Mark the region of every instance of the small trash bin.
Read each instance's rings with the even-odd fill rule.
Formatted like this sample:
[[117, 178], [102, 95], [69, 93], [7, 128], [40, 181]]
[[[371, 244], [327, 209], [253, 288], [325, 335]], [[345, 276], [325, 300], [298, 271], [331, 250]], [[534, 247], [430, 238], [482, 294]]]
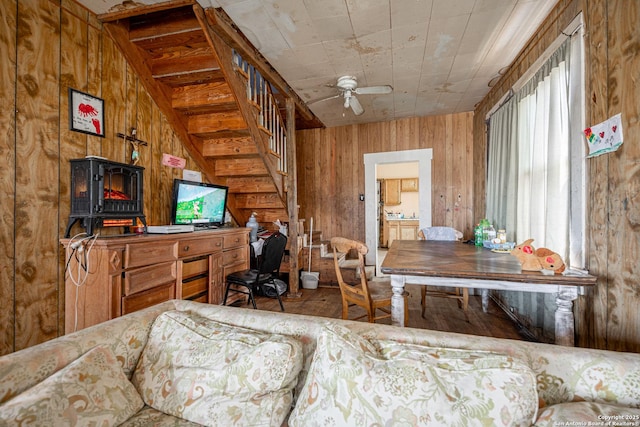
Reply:
[[303, 271], [301, 274], [301, 278], [302, 284], [303, 289], [317, 289], [319, 280], [319, 272], [307, 272]]

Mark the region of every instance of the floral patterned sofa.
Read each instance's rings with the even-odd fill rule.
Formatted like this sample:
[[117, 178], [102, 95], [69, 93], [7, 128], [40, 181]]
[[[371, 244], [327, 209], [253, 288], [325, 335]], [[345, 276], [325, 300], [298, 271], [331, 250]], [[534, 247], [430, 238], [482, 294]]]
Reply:
[[173, 426], [209, 425], [230, 426], [273, 426], [452, 425], [459, 426], [484, 425], [640, 425], [640, 354], [592, 350], [423, 330], [212, 305], [177, 300], [167, 302], [0, 358], [0, 425], [80, 425]]

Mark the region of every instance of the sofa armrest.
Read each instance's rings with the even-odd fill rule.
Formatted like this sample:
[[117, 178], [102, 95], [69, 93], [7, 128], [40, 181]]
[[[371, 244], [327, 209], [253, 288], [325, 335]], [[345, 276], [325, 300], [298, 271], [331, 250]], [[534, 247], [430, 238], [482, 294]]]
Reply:
[[130, 378], [146, 343], [150, 328], [156, 317], [161, 313], [176, 308], [173, 300], [75, 332], [29, 348], [0, 357], [0, 404], [23, 392], [66, 366], [97, 345], [104, 345], [108, 346], [121, 364], [125, 375]]

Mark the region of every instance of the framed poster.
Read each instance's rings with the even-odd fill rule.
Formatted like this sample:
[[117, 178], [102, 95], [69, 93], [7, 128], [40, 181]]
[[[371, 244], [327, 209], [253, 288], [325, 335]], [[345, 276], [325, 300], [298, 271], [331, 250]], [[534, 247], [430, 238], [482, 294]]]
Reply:
[[84, 133], [105, 138], [104, 129], [104, 100], [85, 93], [69, 88], [69, 112], [70, 130]]

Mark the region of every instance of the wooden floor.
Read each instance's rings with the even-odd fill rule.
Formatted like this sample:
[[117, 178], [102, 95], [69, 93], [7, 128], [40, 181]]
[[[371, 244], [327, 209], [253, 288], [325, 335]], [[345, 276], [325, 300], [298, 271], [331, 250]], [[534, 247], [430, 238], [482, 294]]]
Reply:
[[[427, 297], [427, 310], [425, 314], [426, 319], [421, 317], [420, 296], [420, 290], [418, 285], [407, 285], [406, 289], [410, 292], [409, 303], [409, 327], [470, 334], [485, 336], [522, 340], [532, 340], [491, 300], [488, 313], [483, 312], [481, 306], [481, 299], [479, 295], [469, 297], [469, 322], [467, 322], [462, 311], [453, 299]], [[302, 294], [301, 298], [287, 298], [283, 300], [286, 312], [291, 313], [333, 318], [341, 318], [342, 303], [339, 288], [321, 287], [317, 289], [301, 289]], [[277, 299], [262, 297], [256, 297], [257, 306], [259, 310], [280, 311]], [[365, 313], [358, 307], [350, 308], [350, 319]], [[390, 319], [383, 319], [378, 322], [390, 324]], [[251, 305], [247, 305], [246, 308], [251, 309]]]

